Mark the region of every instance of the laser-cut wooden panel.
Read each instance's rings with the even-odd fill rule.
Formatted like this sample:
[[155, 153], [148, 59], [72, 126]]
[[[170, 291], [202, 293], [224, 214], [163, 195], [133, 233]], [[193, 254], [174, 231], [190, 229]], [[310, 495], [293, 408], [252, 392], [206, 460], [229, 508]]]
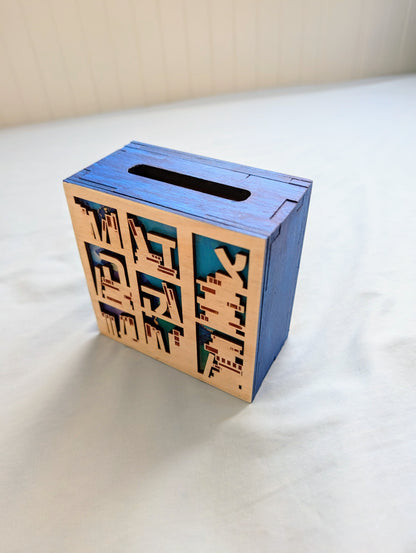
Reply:
[[[108, 336], [247, 401], [251, 401], [269, 367], [258, 366], [261, 325], [275, 325], [278, 339], [282, 331], [278, 322], [262, 319], [265, 290], [270, 289], [269, 301], [273, 302], [272, 277], [268, 272], [270, 244], [277, 239], [286, 219], [305, 221], [310, 182], [301, 179], [291, 184], [292, 177], [252, 169], [160, 148], [134, 143], [66, 180], [64, 184], [77, 242], [100, 332]], [[250, 194], [242, 210], [235, 205], [245, 203], [206, 195], [202, 192], [165, 184], [129, 173], [128, 169], [140, 162], [151, 160], [167, 170], [182, 170], [198, 178], [215, 177], [221, 184], [241, 182]], [[279, 304], [292, 304], [297, 272], [296, 266], [289, 293], [277, 299]], [[275, 177], [271, 206], [266, 205], [259, 182], [265, 180], [263, 193], [269, 191], [271, 174]], [[173, 192], [163, 199], [164, 205], [150, 205], [160, 198], [164, 187], [171, 187]], [[259, 225], [259, 207], [270, 215]], [[293, 255], [300, 257], [301, 240]], [[293, 272], [292, 261], [286, 267]], [[208, 214], [215, 209], [215, 218]], [[218, 204], [224, 209], [218, 213]]]

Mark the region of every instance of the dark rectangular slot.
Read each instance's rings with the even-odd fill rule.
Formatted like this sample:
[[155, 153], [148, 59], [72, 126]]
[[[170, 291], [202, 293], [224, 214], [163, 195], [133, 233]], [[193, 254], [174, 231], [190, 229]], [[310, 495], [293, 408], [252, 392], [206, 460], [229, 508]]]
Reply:
[[244, 201], [251, 195], [250, 191], [232, 186], [191, 176], [160, 168], [150, 166], [143, 164], [131, 167], [127, 172], [150, 179], [174, 185], [223, 198], [234, 201]]

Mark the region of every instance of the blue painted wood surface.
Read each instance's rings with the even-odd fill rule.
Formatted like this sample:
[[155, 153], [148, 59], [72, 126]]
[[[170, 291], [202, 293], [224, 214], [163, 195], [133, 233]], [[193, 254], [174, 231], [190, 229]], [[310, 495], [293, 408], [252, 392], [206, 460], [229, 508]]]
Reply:
[[253, 392], [253, 399], [256, 394], [271, 365], [283, 346], [288, 335], [298, 274], [306, 222], [311, 192], [311, 186], [306, 191], [302, 199], [290, 212], [281, 223], [278, 230], [269, 238], [266, 250], [265, 270], [260, 311], [260, 325], [258, 335]]
[[[66, 181], [141, 202], [201, 220], [209, 221], [229, 229], [265, 238], [272, 235], [279, 223], [274, 218], [278, 211], [287, 200], [298, 203], [310, 185], [311, 181], [273, 172], [181, 152], [136, 142], [132, 142], [126, 146], [70, 177]], [[189, 190], [129, 173], [129, 169], [139, 164], [145, 164], [204, 179], [239, 187], [250, 192], [248, 199], [238, 202], [205, 194], [194, 190]]]

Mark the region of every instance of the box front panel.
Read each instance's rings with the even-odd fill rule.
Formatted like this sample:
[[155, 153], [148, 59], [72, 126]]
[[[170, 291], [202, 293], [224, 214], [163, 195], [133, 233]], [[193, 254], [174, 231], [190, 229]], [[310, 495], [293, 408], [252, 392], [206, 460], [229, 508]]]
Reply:
[[226, 229], [122, 198], [69, 183], [65, 183], [66, 194], [81, 257], [100, 332], [110, 337], [247, 401], [251, 401], [264, 259], [265, 240]]

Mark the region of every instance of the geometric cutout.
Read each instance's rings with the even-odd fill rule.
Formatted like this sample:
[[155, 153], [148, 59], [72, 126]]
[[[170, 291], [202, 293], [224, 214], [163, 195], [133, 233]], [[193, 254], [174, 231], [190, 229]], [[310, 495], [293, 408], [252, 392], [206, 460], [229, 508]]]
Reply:
[[90, 230], [90, 236], [98, 242], [102, 242], [103, 246], [110, 245], [117, 248], [121, 248], [123, 247], [118, 218], [117, 211], [116, 209], [107, 207], [102, 205], [79, 198], [75, 197], [74, 198], [75, 203], [79, 206], [82, 216], [88, 223], [88, 227]]
[[244, 352], [244, 343], [222, 333], [202, 325], [197, 324], [198, 342], [198, 372], [202, 373], [208, 378], [213, 378], [217, 381], [223, 377], [228, 377], [232, 374], [239, 376], [243, 375]]
[[172, 354], [179, 353], [182, 345], [183, 329], [168, 321], [160, 318], [161, 317], [150, 316], [143, 312], [143, 319], [145, 330], [145, 335], [146, 343], [151, 346], [156, 350], [160, 350], [164, 352]]
[[132, 248], [135, 262], [138, 269], [151, 274], [156, 274], [162, 278], [164, 277], [168, 280], [172, 279], [179, 278], [179, 269], [177, 245], [177, 234], [175, 228], [167, 225], [138, 216], [127, 214], [127, 220], [129, 228]]
[[122, 255], [85, 242], [87, 254], [90, 262], [91, 270], [95, 285], [96, 292], [99, 298], [107, 304], [119, 309], [129, 311], [134, 309], [132, 292], [129, 286], [129, 282], [125, 259]]
[[112, 336], [121, 339], [126, 342], [138, 342], [137, 322], [134, 315], [124, 312], [106, 304], [99, 302], [102, 317], [106, 323], [108, 333]]
[[248, 250], [220, 242], [201, 235], [193, 234], [194, 241], [195, 261], [194, 265], [196, 277], [196, 317], [204, 324], [226, 334], [237, 338], [245, 336], [246, 301], [249, 254]]
[[143, 273], [137, 273], [138, 283], [141, 300], [141, 305], [144, 309], [147, 315], [152, 315], [163, 319], [175, 324], [182, 324], [181, 295], [181, 290], [179, 286], [170, 283]]

